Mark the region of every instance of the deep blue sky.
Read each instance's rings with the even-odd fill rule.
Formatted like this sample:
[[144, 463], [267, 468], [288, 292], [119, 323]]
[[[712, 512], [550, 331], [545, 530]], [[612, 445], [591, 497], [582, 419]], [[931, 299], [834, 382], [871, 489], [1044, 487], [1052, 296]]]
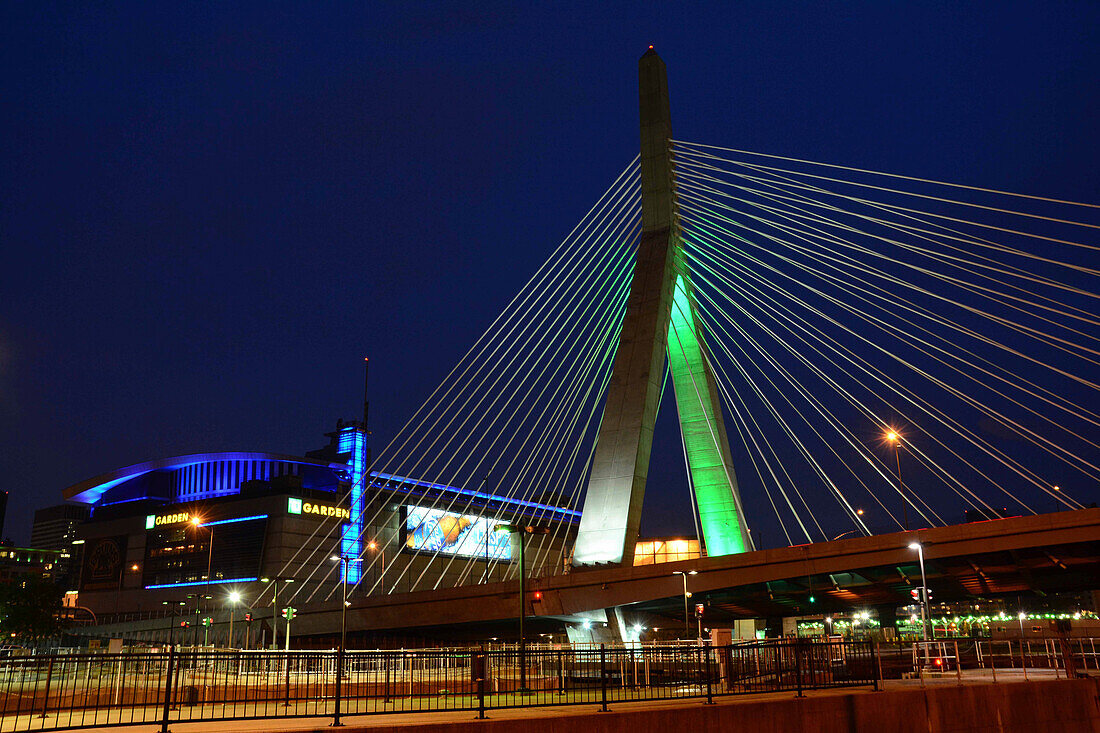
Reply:
[[[651, 42], [668, 64], [677, 138], [1097, 203], [1100, 165], [1100, 6], [1095, 3], [516, 3], [305, 3], [174, 3], [5, 3], [0, 12], [0, 182], [0, 487], [12, 492], [5, 534], [25, 542], [32, 509], [59, 501], [62, 487], [132, 462], [195, 451], [245, 449], [298, 453], [319, 445], [337, 417], [355, 417], [359, 405], [362, 355], [372, 357], [372, 428], [384, 443], [635, 153], [637, 144], [636, 60]], [[646, 520], [650, 532], [681, 531], [691, 526], [685, 502], [655, 491], [652, 500], [680, 519]], [[677, 445], [655, 453], [654, 483], [678, 486], [683, 461]]]

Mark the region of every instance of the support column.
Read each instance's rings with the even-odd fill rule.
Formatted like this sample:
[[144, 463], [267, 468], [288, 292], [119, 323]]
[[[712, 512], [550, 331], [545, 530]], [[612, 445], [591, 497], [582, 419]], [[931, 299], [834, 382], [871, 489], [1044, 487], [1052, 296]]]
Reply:
[[707, 556], [720, 556], [751, 550], [751, 542], [744, 522], [740, 499], [717, 389], [704, 339], [703, 326], [692, 304], [691, 283], [687, 266], [684, 262], [676, 281], [668, 342], [669, 360], [679, 420]]
[[659, 405], [674, 280], [674, 265], [672, 169], [668, 146], [671, 133], [666, 69], [663, 62], [651, 48], [639, 61], [639, 91], [640, 95], [642, 231], [625, 315], [614, 362], [573, 558], [574, 565], [609, 563], [631, 565], [636, 544], [657, 410]]
[[574, 567], [604, 563], [629, 565], [633, 562], [652, 444], [653, 429], [659, 405], [666, 347], [668, 351], [678, 411], [707, 554], [713, 556], [745, 551], [751, 546], [744, 524], [721, 409], [699, 318], [692, 304], [690, 272], [682, 253], [670, 142], [671, 132], [667, 76], [664, 62], [651, 48], [639, 61], [641, 157], [642, 232], [625, 315], [615, 359], [573, 557]]

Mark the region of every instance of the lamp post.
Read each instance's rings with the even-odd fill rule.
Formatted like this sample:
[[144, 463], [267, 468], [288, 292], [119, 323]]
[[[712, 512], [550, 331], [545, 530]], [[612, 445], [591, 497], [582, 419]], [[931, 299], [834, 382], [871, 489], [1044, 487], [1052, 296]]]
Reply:
[[199, 593], [186, 595], [188, 599], [194, 599], [195, 604], [193, 614], [193, 619], [192, 644], [198, 646], [198, 627], [201, 621], [200, 614], [200, 606], [202, 600], [210, 600], [211, 596]]
[[192, 517], [191, 524], [197, 528], [203, 528], [207, 529], [209, 533], [208, 552], [208, 560], [205, 579], [209, 583], [212, 579], [211, 574], [213, 542], [214, 531], [212, 526], [206, 525], [200, 517]]
[[167, 607], [175, 607], [171, 618], [173, 619], [170, 623], [170, 628], [168, 642], [170, 645], [174, 645], [174, 639], [175, 629], [178, 624], [175, 620], [179, 616], [182, 620], [182, 613], [175, 613], [179, 610], [178, 607], [187, 605], [185, 601], [172, 602], [168, 601], [162, 601], [161, 604]]
[[[116, 615], [116, 621], [118, 621], [119, 611], [119, 605], [122, 601], [122, 589], [127, 583], [127, 573], [120, 571], [119, 574], [119, 589], [114, 594], [114, 615]], [[138, 572], [142, 567], [135, 563], [129, 567], [131, 572]], [[1054, 489], [1058, 489], [1056, 485]]]
[[[340, 645], [337, 653], [336, 668], [336, 708], [332, 726], [336, 727], [343, 726], [340, 721], [341, 689], [345, 663], [344, 662], [346, 651], [346, 611], [348, 604], [347, 596], [348, 574], [348, 566], [350, 562], [362, 562], [362, 559], [341, 554], [337, 556], [332, 556], [331, 560], [340, 562], [342, 567], [341, 583], [342, 589], [341, 620], [341, 626]], [[373, 549], [374, 543], [371, 543]]]
[[520, 693], [529, 692], [526, 682], [526, 663], [525, 626], [526, 606], [526, 571], [524, 550], [525, 542], [525, 534], [549, 534], [550, 530], [544, 527], [537, 527], [509, 524], [500, 524], [493, 531], [504, 532], [519, 535], [520, 566], [519, 571], [520, 578], [519, 609], [519, 639]]
[[[367, 546], [370, 551], [379, 551], [380, 567], [379, 576], [384, 582], [384, 578], [386, 567], [385, 551], [384, 547], [380, 547], [376, 541], [372, 540], [368, 544]], [[385, 587], [383, 581], [383, 592], [385, 592]], [[345, 569], [345, 578], [346, 576], [346, 567]], [[360, 562], [362, 560], [356, 560]]]
[[[272, 603], [273, 607], [272, 628], [272, 650], [278, 650], [278, 625], [277, 621], [278, 615], [278, 591], [279, 583], [293, 583], [295, 579], [279, 576], [273, 578], [265, 577], [260, 578], [261, 582], [269, 582], [273, 583], [273, 599]], [[288, 618], [287, 627], [288, 647], [289, 649], [289, 620]]]
[[903, 503], [903, 523], [905, 531], [909, 530], [907, 515], [907, 501], [904, 492], [904, 484], [902, 478], [900, 459], [901, 437], [896, 431], [891, 430], [886, 435], [886, 440], [894, 447], [895, 452], [899, 490]]
[[921, 602], [921, 611], [922, 639], [924, 647], [926, 667], [928, 660], [928, 650], [927, 603], [928, 593], [923, 550], [923, 545], [918, 542], [914, 542], [909, 545], [909, 549], [915, 549], [918, 553], [922, 583], [920, 598]]
[[[333, 555], [330, 559], [341, 563], [343, 573], [341, 577], [344, 579], [342, 583], [341, 632], [340, 651], [346, 650], [346, 609], [349, 604], [347, 598], [347, 583], [346, 581], [349, 562], [362, 562], [362, 558], [351, 557], [344, 555], [337, 556]], [[338, 674], [343, 674], [341, 670]]]
[[697, 570], [691, 570], [686, 572], [677, 570], [673, 572], [673, 575], [681, 575], [683, 582], [684, 618], [684, 630], [685, 638], [690, 637], [689, 620], [689, 599], [691, 595], [688, 590], [687, 583], [687, 575], [697, 575]]
[[232, 649], [233, 647], [233, 629], [235, 610], [235, 606], [241, 599], [240, 593], [236, 591], [232, 591], [228, 596], [229, 608], [229, 634], [227, 648]]

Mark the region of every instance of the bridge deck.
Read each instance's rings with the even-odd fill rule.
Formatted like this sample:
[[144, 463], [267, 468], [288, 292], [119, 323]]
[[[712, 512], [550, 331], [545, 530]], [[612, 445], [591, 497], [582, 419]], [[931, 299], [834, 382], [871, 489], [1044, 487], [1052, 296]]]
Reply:
[[[969, 595], [993, 596], [1030, 591], [1092, 591], [1100, 574], [1100, 509], [1088, 509], [957, 525], [757, 551], [734, 555], [654, 565], [598, 569], [529, 581], [529, 592], [541, 590], [542, 601], [530, 604], [533, 616], [568, 616], [586, 611], [671, 599], [681, 602], [682, 582], [673, 570], [697, 570], [691, 581], [692, 593], [731, 591], [778, 581], [845, 575], [838, 589], [830, 585], [816, 589], [825, 601], [851, 608], [854, 603], [908, 603], [910, 585], [920, 585], [915, 554], [908, 546], [917, 539], [924, 544], [930, 586], [937, 589], [936, 600]], [[518, 581], [360, 599], [349, 610], [349, 628], [371, 630], [437, 626], [451, 623], [503, 620], [516, 616]], [[337, 611], [302, 614], [297, 633], [324, 633], [338, 628]], [[765, 615], [769, 609], [745, 608], [737, 616]], [[784, 613], [781, 605], [769, 612]], [[847, 576], [856, 571], [859, 582]]]

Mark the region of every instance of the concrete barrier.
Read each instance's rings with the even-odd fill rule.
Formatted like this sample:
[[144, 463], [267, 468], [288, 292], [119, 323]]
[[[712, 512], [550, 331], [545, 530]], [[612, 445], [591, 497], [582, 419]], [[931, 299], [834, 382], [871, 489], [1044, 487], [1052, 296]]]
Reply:
[[[758, 700], [724, 698], [718, 705], [705, 705], [699, 702], [639, 706], [619, 703], [609, 714], [571, 709], [546, 710], [545, 717], [534, 717], [531, 710], [515, 718], [500, 710], [489, 713], [497, 716], [484, 721], [408, 722], [400, 729], [426, 733], [667, 733], [741, 730], [756, 733], [956, 733], [964, 732], [1029, 733], [1100, 733], [1100, 680], [1094, 678], [958, 686], [947, 685], [842, 694], [821, 694], [799, 699], [787, 696]], [[376, 733], [380, 727], [361, 728]], [[355, 731], [354, 722], [346, 730]]]

